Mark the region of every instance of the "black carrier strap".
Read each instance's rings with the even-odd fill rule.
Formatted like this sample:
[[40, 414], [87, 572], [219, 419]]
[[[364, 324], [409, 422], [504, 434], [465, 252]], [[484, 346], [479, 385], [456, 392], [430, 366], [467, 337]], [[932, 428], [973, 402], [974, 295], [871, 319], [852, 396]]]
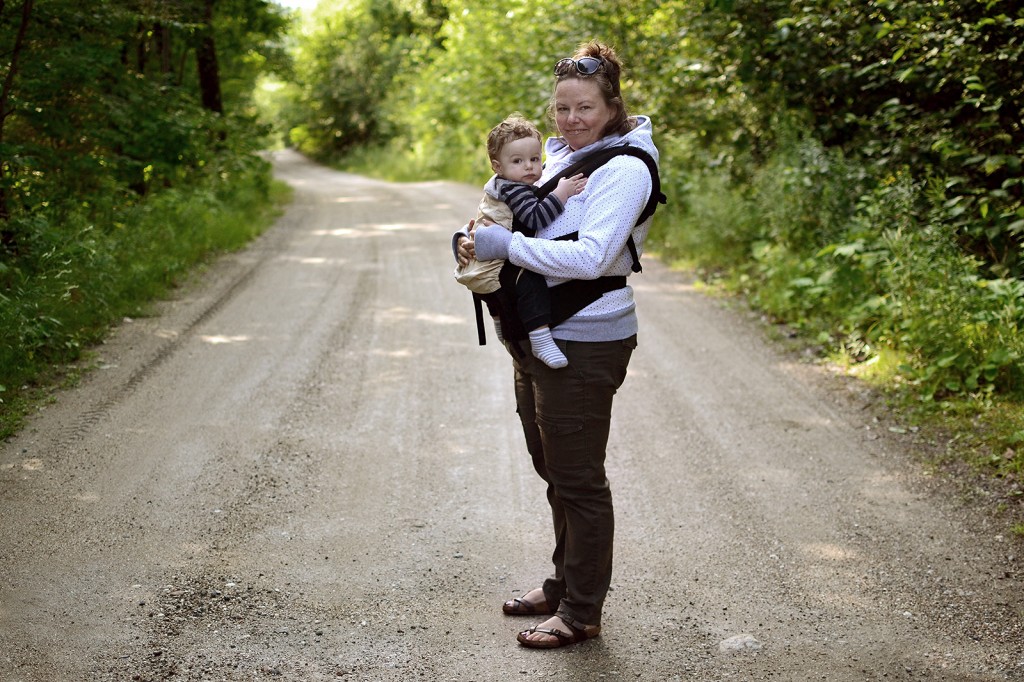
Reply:
[[[534, 191], [538, 198], [544, 198], [554, 190], [560, 179], [582, 173], [587, 176], [612, 158], [622, 155], [632, 156], [643, 161], [649, 170], [652, 180], [652, 191], [648, 202], [634, 225], [640, 225], [654, 214], [659, 204], [664, 204], [668, 201], [661, 189], [660, 178], [657, 165], [650, 154], [639, 148], [628, 145], [618, 145], [597, 150], [558, 173]], [[571, 317], [606, 293], [626, 287], [626, 276], [607, 276], [591, 280], [572, 280], [550, 288], [552, 307], [552, 321], [550, 326], [554, 327]], [[521, 268], [506, 260], [499, 277], [503, 299], [512, 298], [513, 306], [501, 314], [502, 334], [506, 339], [517, 341], [525, 339], [527, 335], [515, 311], [514, 298], [510, 296], [508, 287], [513, 284]], [[635, 242], [631, 234], [626, 242], [633, 261], [631, 268], [634, 273], [642, 271]], [[477, 312], [478, 333], [480, 345], [484, 345], [485, 339], [482, 316], [479, 306]], [[512, 229], [533, 236], [518, 220], [514, 220]], [[579, 240], [578, 231], [556, 238], [560, 240]], [[505, 309], [506, 304], [503, 300], [501, 308]]]
[[606, 276], [591, 280], [570, 280], [548, 289], [551, 299], [551, 327], [555, 327], [595, 301], [605, 293], [624, 288], [626, 284], [626, 276]]
[[[593, 152], [552, 177], [537, 189], [536, 193], [539, 198], [543, 198], [553, 191], [560, 179], [582, 173], [587, 176], [612, 158], [623, 155], [633, 156], [644, 162], [647, 167], [652, 179], [652, 191], [648, 203], [636, 221], [637, 226], [655, 214], [658, 204], [667, 204], [667, 198], [661, 190], [660, 178], [657, 165], [650, 154], [639, 148], [627, 144], [608, 147]], [[632, 250], [635, 251], [635, 244]]]

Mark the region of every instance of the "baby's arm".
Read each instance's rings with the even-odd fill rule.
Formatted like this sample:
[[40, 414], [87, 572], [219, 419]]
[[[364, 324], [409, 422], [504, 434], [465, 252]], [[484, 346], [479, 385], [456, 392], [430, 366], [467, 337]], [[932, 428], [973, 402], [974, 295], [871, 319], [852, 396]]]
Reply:
[[571, 196], [575, 196], [583, 191], [587, 182], [587, 178], [582, 174], [578, 174], [570, 177], [560, 179], [552, 193], [559, 198], [564, 205]]
[[565, 202], [569, 197], [581, 191], [586, 185], [587, 179], [582, 174], [559, 181], [558, 186], [564, 196], [559, 196], [559, 191], [553, 191], [542, 199], [538, 199], [533, 188], [523, 183], [507, 183], [500, 188], [500, 198], [504, 201], [526, 231], [531, 237], [538, 230], [548, 226], [563, 212]]

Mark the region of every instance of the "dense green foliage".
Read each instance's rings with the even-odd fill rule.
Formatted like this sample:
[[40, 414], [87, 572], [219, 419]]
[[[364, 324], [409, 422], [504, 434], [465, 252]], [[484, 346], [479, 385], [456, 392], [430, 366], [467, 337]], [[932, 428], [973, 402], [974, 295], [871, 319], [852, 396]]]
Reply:
[[742, 177], [754, 170], [749, 197], [763, 223], [752, 233], [756, 263], [750, 290], [770, 311], [821, 330], [867, 357], [878, 347], [894, 348], [907, 356], [906, 375], [921, 384], [924, 395], [985, 389], [1019, 394], [1024, 388], [1024, 345], [1017, 330], [1023, 319], [1020, 247], [1024, 221], [1021, 186], [1024, 133], [1021, 126], [1024, 14], [1006, 15], [1010, 3], [875, 2], [850, 5], [834, 3], [736, 2], [726, 9], [712, 34], [751, 104], [743, 132], [752, 141], [732, 175]]
[[356, 146], [369, 144], [392, 136], [395, 122], [385, 108], [385, 100], [399, 85], [396, 81], [400, 69], [422, 51], [423, 36], [436, 26], [436, 19], [428, 13], [434, 9], [428, 4], [424, 11], [415, 13], [392, 2], [378, 2], [374, 0], [356, 0], [346, 4], [346, 11], [337, 13], [324, 12], [316, 15], [298, 41], [296, 59], [296, 83], [299, 87], [296, 112], [300, 112], [300, 120], [292, 132], [292, 140], [300, 150], [315, 154], [341, 154]]
[[0, 402], [6, 402], [49, 365], [76, 360], [84, 346], [100, 337], [112, 320], [136, 311], [211, 251], [234, 247], [250, 239], [270, 201], [269, 166], [254, 153], [262, 144], [250, 96], [259, 73], [284, 60], [284, 52], [271, 44], [287, 26], [287, 16], [264, 0], [107, 0], [101, 4], [62, 0], [0, 0], [0, 323]]

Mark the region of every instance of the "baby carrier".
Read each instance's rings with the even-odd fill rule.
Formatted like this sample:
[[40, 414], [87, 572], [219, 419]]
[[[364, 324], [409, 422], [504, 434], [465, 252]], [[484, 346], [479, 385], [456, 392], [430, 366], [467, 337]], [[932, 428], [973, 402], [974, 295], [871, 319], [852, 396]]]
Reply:
[[[588, 177], [598, 168], [615, 156], [628, 155], [641, 159], [647, 166], [652, 178], [652, 189], [649, 201], [634, 224], [639, 225], [653, 215], [658, 205], [666, 203], [666, 198], [661, 189], [657, 166], [650, 154], [637, 147], [626, 145], [618, 145], [597, 150], [561, 171], [535, 190], [537, 197], [543, 198], [553, 191], [560, 179], [581, 173]], [[590, 280], [571, 280], [550, 288], [552, 328], [568, 319], [606, 293], [626, 286], [626, 276], [605, 276]], [[494, 294], [487, 294], [498, 310], [502, 334], [506, 340], [521, 341], [529, 338], [516, 311], [515, 292], [515, 281], [523, 269], [506, 260], [499, 274], [500, 289]], [[481, 294], [473, 293], [479, 343], [484, 346], [486, 341], [484, 329]], [[631, 234], [626, 242], [633, 259], [632, 272], [641, 272], [638, 253]], [[518, 220], [513, 220], [512, 230], [533, 236]], [[556, 238], [560, 240], [579, 240], [578, 231]], [[515, 349], [519, 344], [512, 344]]]

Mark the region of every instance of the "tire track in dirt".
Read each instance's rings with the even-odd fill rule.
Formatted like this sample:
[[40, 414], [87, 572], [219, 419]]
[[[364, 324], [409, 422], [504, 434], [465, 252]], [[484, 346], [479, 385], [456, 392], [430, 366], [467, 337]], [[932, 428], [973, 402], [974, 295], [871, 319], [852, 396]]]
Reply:
[[135, 367], [123, 381], [108, 389], [107, 395], [70, 423], [62, 426], [48, 447], [62, 449], [81, 439], [87, 431], [103, 419], [113, 407], [129, 398], [147, 378], [177, 352], [193, 337], [196, 330], [242, 292], [258, 270], [277, 254], [285, 246], [289, 233], [286, 225], [279, 225], [278, 229], [263, 235], [247, 252], [257, 257], [245, 261], [237, 260], [240, 266], [210, 299], [197, 299], [200, 305], [184, 320], [179, 321], [173, 332], [163, 334], [164, 339], [151, 353], [144, 362]]

